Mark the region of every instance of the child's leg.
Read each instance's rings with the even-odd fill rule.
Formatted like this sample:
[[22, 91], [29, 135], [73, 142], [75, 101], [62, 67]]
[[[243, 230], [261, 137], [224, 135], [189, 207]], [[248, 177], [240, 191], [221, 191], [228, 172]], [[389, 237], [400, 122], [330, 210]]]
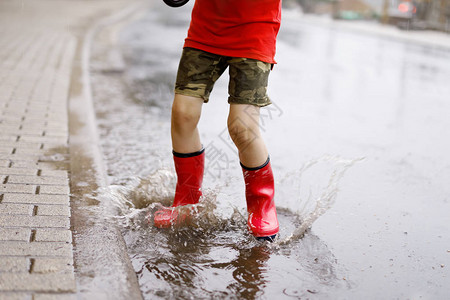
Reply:
[[[173, 156], [175, 168], [177, 175], [177, 182], [174, 200], [172, 204], [173, 207], [198, 203], [201, 193], [201, 187], [203, 178], [205, 154], [200, 141], [197, 126], [200, 117], [202, 105], [204, 100], [200, 98], [176, 94], [172, 107], [171, 129], [173, 150]], [[183, 222], [187, 216], [185, 214], [180, 216], [177, 210], [164, 209], [156, 212], [154, 216], [154, 226], [162, 228], [171, 226], [171, 225]]]
[[230, 136], [238, 149], [240, 162], [247, 167], [252, 168], [260, 166], [268, 159], [268, 152], [260, 133], [259, 124], [260, 108], [254, 105], [242, 104], [230, 104], [230, 109], [228, 119], [228, 128]]
[[245, 182], [245, 192], [248, 215], [248, 220], [247, 224], [250, 231], [256, 238], [272, 240], [279, 231], [279, 227], [274, 199], [274, 179], [268, 154], [265, 144], [261, 136], [259, 127], [260, 107], [271, 103], [266, 93], [271, 64], [249, 59], [234, 58], [229, 60], [230, 68], [229, 98], [230, 108], [228, 120], [228, 129], [231, 137], [238, 149]]
[[241, 104], [230, 104], [230, 110], [228, 122], [228, 128], [231, 137], [239, 151], [239, 157], [243, 171], [246, 190], [246, 198], [248, 214], [248, 220], [247, 224], [251, 233], [258, 238], [272, 240], [278, 232], [279, 228], [275, 204], [273, 199], [274, 195], [274, 179], [266, 147], [259, 130], [259, 107], [251, 105]]
[[181, 153], [192, 153], [198, 151], [202, 148], [197, 128], [197, 125], [201, 114], [202, 104], [208, 102], [210, 94], [216, 81], [227, 67], [226, 61], [218, 55], [191, 48], [184, 48], [178, 70], [175, 88], [175, 96], [172, 108], [171, 133], [173, 151]]
[[[215, 82], [227, 67], [226, 61], [221, 56], [190, 48], [184, 48], [178, 70], [175, 88], [175, 95], [172, 107], [171, 130], [174, 163], [177, 176], [177, 182], [174, 200], [172, 207], [198, 203], [200, 196], [204, 170], [205, 153], [201, 143], [197, 127], [201, 114], [202, 104], [207, 102]], [[174, 209], [169, 210], [165, 209], [155, 212], [154, 223], [156, 227], [168, 227], [174, 224], [182, 223], [185, 219], [186, 215], [179, 216], [178, 210]]]
[[171, 127], [172, 145], [174, 151], [180, 153], [192, 153], [201, 150], [202, 148], [198, 131], [197, 126], [200, 118], [202, 106], [204, 100], [201, 98], [176, 94], [174, 100], [172, 107]]

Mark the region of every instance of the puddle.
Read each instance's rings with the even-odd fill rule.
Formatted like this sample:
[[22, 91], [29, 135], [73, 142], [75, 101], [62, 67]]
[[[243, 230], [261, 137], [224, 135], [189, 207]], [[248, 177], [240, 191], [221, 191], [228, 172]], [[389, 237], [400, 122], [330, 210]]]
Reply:
[[[181, 226], [164, 229], [154, 228], [152, 219], [155, 212], [171, 204], [176, 182], [174, 171], [169, 169], [161, 169], [144, 178], [134, 178], [124, 185], [112, 185], [101, 192], [100, 200], [114, 203], [119, 214], [113, 216], [121, 226], [126, 243], [143, 292], [146, 298], [200, 298], [223, 297], [240, 299], [245, 298], [268, 297], [282, 294], [299, 298], [316, 295], [324, 296], [336, 289], [347, 289], [350, 284], [334, 256], [323, 242], [309, 230], [315, 220], [332, 206], [337, 194], [338, 183], [347, 169], [357, 162], [328, 157], [306, 163], [302, 169], [288, 174], [277, 183], [277, 189], [285, 191], [276, 197], [290, 196], [295, 205], [288, 208], [278, 207], [278, 214], [280, 225], [280, 234], [274, 243], [260, 242], [248, 233], [246, 226], [246, 215], [245, 206], [236, 206], [233, 202], [217, 203], [228, 199], [219, 188], [205, 190], [199, 204], [180, 208], [184, 214], [189, 213], [188, 221]], [[311, 174], [317, 172], [323, 175], [323, 168], [333, 169], [324, 186], [316, 188], [306, 182], [313, 179]], [[301, 199], [303, 182], [310, 188], [307, 192], [308, 198]], [[324, 164], [322, 169], [317, 166]]]

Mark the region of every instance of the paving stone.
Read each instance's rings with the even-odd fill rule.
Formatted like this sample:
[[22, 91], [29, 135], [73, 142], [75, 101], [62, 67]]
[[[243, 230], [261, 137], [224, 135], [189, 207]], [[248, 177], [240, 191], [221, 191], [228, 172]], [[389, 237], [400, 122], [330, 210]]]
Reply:
[[[74, 275], [72, 237], [70, 229], [70, 192], [68, 176], [69, 165], [68, 136], [68, 99], [75, 53], [79, 44], [79, 35], [67, 30], [67, 25], [74, 28], [85, 23], [86, 17], [95, 15], [88, 5], [96, 8], [99, 14], [110, 2], [102, 4], [98, 1], [79, 4], [72, 1], [55, 2], [50, 0], [31, 1], [26, 0], [23, 9], [6, 1], [0, 1], [0, 78], [0, 186], [0, 299], [43, 300], [73, 300], [77, 299]], [[63, 16], [54, 11], [66, 12], [67, 4], [71, 5], [70, 12]], [[75, 15], [71, 7], [80, 7]], [[39, 21], [45, 16], [45, 22]]]
[[25, 114], [26, 111], [26, 107], [17, 105], [13, 106], [9, 106], [4, 110], [4, 114], [14, 114], [21, 115]]
[[14, 148], [25, 147], [23, 148], [29, 147], [27, 148], [38, 150], [41, 146], [43, 144], [39, 143], [36, 143], [20, 141], [15, 140], [13, 141], [2, 141], [1, 144], [4, 147], [10, 147]]
[[38, 99], [30, 99], [30, 100], [27, 106], [28, 110], [28, 112], [33, 111], [40, 111], [44, 110], [45, 111], [49, 109], [49, 103], [48, 98], [46, 101], [42, 101], [44, 100], [43, 98], [45, 97], [42, 97]]
[[72, 241], [72, 234], [70, 230], [56, 229], [49, 229], [46, 228], [42, 229], [38, 229], [36, 230], [35, 239], [36, 242], [62, 242], [71, 243]]
[[19, 132], [20, 135], [30, 135], [39, 136], [43, 136], [45, 131], [44, 130], [43, 128], [30, 128], [26, 129], [21, 129]]
[[47, 194], [58, 195], [58, 194], [62, 195], [66, 195], [70, 194], [70, 190], [68, 186], [58, 185], [44, 185], [40, 186], [40, 194]]
[[32, 205], [24, 204], [1, 203], [0, 204], [0, 216], [1, 214], [18, 215], [29, 215], [31, 214], [33, 210], [33, 206]]
[[0, 138], [0, 145], [3, 141], [7, 142], [11, 142], [16, 141], [19, 139], [19, 135], [1, 135]]
[[4, 129], [6, 130], [0, 130], [0, 144], [3, 144], [3, 142], [8, 143], [14, 142], [18, 140], [20, 136], [20, 131], [18, 130], [8, 130]]
[[12, 159], [8, 160], [10, 163], [11, 167], [18, 168], [37, 168], [38, 164], [39, 163], [35, 160], [19, 160]]
[[21, 124], [20, 120], [6, 120], [0, 119], [1, 123], [0, 124], [0, 132], [8, 133], [7, 132], [8, 130], [13, 131], [20, 130]]
[[21, 125], [22, 130], [30, 130], [36, 128], [45, 128], [46, 126], [47, 121], [43, 120], [39, 120], [32, 122], [30, 120], [26, 120], [22, 122]]
[[38, 136], [28, 135], [19, 136], [21, 141], [34, 142], [47, 143], [68, 144], [68, 138], [66, 137], [54, 137]]
[[45, 154], [52, 153], [68, 154], [69, 152], [68, 144], [62, 143], [57, 144], [53, 143], [46, 143], [41, 145], [43, 145], [42, 151], [48, 151], [43, 153]]
[[[20, 135], [20, 131], [17, 127], [17, 129], [11, 126], [0, 126], [0, 135], [5, 137], [8, 136], [13, 136], [17, 137], [17, 135]], [[5, 144], [1, 143], [2, 146], [7, 146], [5, 142]], [[8, 142], [9, 143], [13, 141]]]
[[1, 123], [0, 124], [0, 131], [3, 132], [7, 132], [7, 130], [13, 130], [11, 131], [20, 130], [21, 124], [22, 123], [18, 120], [10, 121], [0, 119]]
[[4, 194], [3, 197], [2, 203], [17, 203], [42, 204], [52, 204], [69, 205], [70, 199], [68, 195], [46, 195], [38, 194], [40, 195], [32, 194], [21, 194]]
[[[31, 154], [35, 154], [40, 155], [44, 154], [45, 150], [40, 148], [42, 144], [36, 143], [38, 144], [32, 144], [32, 146], [20, 145], [16, 145], [15, 152], [15, 154], [24, 155]], [[34, 146], [36, 145], [39, 145], [39, 147]]]
[[32, 273], [56, 273], [73, 272], [73, 258], [35, 258], [33, 266]]
[[15, 184], [23, 184], [28, 183], [26, 184], [46, 185], [68, 185], [68, 182], [67, 178], [52, 177], [38, 176], [26, 176], [14, 175], [10, 175], [8, 178], [8, 183]]
[[70, 228], [70, 221], [69, 217], [61, 216], [36, 216], [14, 215], [0, 215], [0, 226], [17, 227], [29, 227], [40, 228], [44, 227], [55, 228]]
[[41, 171], [41, 176], [51, 177], [55, 177], [68, 178], [68, 172], [64, 170], [52, 170], [44, 169], [42, 170]]
[[35, 153], [33, 154], [14, 154], [2, 155], [3, 157], [3, 159], [8, 159], [16, 161], [21, 161], [19, 160], [26, 161], [37, 161], [40, 155], [39, 153]]
[[[7, 272], [11, 273], [16, 272], [26, 272], [28, 271], [29, 261], [27, 258], [23, 257], [0, 257], [0, 273], [3, 272]], [[0, 297], [2, 300], [1, 296]]]
[[48, 121], [44, 119], [32, 119], [28, 118], [21, 122], [21, 125], [25, 128], [30, 128], [37, 127], [44, 128], [46, 125]]
[[68, 170], [70, 165], [69, 162], [70, 161], [51, 162], [45, 161], [41, 161], [37, 163], [38, 168], [42, 170]]
[[17, 141], [14, 141], [2, 142], [2, 145], [14, 148], [16, 148], [16, 153], [19, 149], [23, 149], [23, 148], [32, 150], [36, 151], [40, 149], [42, 145], [42, 143], [36, 143], [20, 141], [21, 140]]
[[49, 108], [48, 106], [48, 102], [44, 101], [35, 100], [31, 99], [27, 106], [27, 115], [31, 115], [34, 116], [39, 115], [37, 116], [43, 115], [45, 116], [46, 115]]
[[37, 175], [38, 170], [35, 168], [27, 169], [29, 168], [13, 168], [1, 167], [0, 165], [0, 174], [3, 175]]
[[45, 132], [45, 136], [50, 137], [67, 137], [68, 135], [68, 131], [64, 130], [56, 130], [46, 129]]
[[30, 240], [31, 230], [30, 228], [4, 228], [0, 227], [0, 241], [28, 241]]
[[57, 257], [63, 257], [72, 258], [72, 245], [68, 243], [44, 242], [36, 242], [28, 243], [30, 242], [8, 241], [3, 241], [0, 245], [0, 256], [30, 256]]
[[53, 120], [49, 119], [47, 123], [47, 128], [68, 128], [68, 124], [67, 120], [59, 120], [55, 119]]
[[47, 112], [45, 111], [40, 111], [34, 110], [29, 114], [28, 115], [26, 111], [24, 114], [28, 120], [44, 120], [48, 118]]
[[33, 300], [76, 300], [77, 298], [76, 294], [35, 294], [33, 298]]
[[0, 193], [24, 193], [35, 194], [37, 185], [17, 184], [3, 184], [1, 185], [0, 186]]
[[17, 124], [20, 126], [23, 117], [20, 115], [12, 115], [2, 114], [4, 115], [0, 116], [1, 119], [4, 124]]
[[15, 292], [11, 292], [5, 293], [5, 292], [0, 295], [1, 296], [1, 300], [33, 300], [32, 298], [32, 294], [30, 293]]
[[9, 274], [0, 273], [0, 291], [25, 291], [48, 292], [75, 292], [75, 280], [73, 274], [61, 274], [57, 273], [41, 274], [15, 273], [7, 273]]
[[[68, 133], [69, 133], [69, 130], [68, 123], [63, 123], [57, 120], [48, 120], [46, 123], [46, 127], [45, 125], [46, 130], [64, 131]], [[55, 104], [50, 104], [53, 105], [57, 105]], [[65, 111], [67, 108], [66, 106]]]
[[[13, 153], [14, 148], [10, 147], [6, 147], [0, 146], [0, 155], [9, 155]], [[1, 135], [1, 131], [0, 133]]]
[[37, 215], [40, 216], [65, 216], [70, 217], [70, 207], [67, 205], [39, 205], [37, 208]]
[[9, 160], [1, 159], [0, 160], [0, 167], [8, 167], [10, 163], [10, 162]]

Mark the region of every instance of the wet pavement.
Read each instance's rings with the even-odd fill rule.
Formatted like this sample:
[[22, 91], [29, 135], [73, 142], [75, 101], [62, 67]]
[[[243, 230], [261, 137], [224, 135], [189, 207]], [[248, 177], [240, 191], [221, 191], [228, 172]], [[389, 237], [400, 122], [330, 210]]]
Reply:
[[[219, 80], [208, 104], [204, 106], [199, 128], [207, 151], [204, 187], [205, 196], [190, 227], [156, 230], [146, 216], [160, 206], [170, 204], [175, 182], [171, 158], [170, 129], [170, 108], [177, 65], [190, 17], [190, 6], [176, 10], [156, 5], [132, 23], [100, 34], [94, 46], [92, 64], [94, 96], [99, 132], [110, 185], [102, 194], [100, 201], [115, 203], [119, 210], [117, 215], [144, 298], [216, 298], [387, 299], [445, 299], [449, 291], [450, 237], [448, 228], [450, 163], [446, 155], [450, 150], [446, 130], [449, 126], [450, 48], [435, 45], [450, 44], [448, 36], [439, 35], [438, 43], [427, 44], [427, 33], [394, 32], [374, 24], [368, 29], [360, 26], [301, 16], [291, 11], [285, 11], [278, 44], [277, 64], [270, 78], [269, 93], [274, 104], [262, 111], [261, 128], [268, 145], [277, 182], [276, 201], [279, 211], [281, 234], [278, 242], [273, 244], [257, 242], [246, 232], [244, 188], [236, 153], [226, 132], [227, 102], [227, 75]], [[105, 36], [117, 34], [117, 43], [105, 42]]]
[[[86, 34], [96, 22], [120, 12], [136, 3], [132, 1], [27, 1], [0, 1], [0, 250], [0, 299], [32, 299], [36, 300], [53, 299], [121, 299], [128, 297], [138, 299], [142, 296], [121, 235], [111, 222], [102, 226], [83, 221], [95, 218], [95, 214], [85, 212], [86, 194], [93, 193], [99, 184], [95, 176], [97, 171], [88, 150], [98, 146], [89, 139], [94, 127], [84, 123], [84, 116], [93, 114], [92, 106], [85, 105], [78, 111], [71, 110], [72, 103], [84, 104], [88, 93], [84, 93], [85, 81], [81, 80], [83, 69], [82, 47], [87, 47]], [[108, 251], [98, 251], [106, 246]]]

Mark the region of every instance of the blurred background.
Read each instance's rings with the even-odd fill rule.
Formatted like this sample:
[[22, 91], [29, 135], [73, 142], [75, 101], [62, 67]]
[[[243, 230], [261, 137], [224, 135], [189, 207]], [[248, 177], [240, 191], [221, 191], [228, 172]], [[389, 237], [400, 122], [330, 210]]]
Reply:
[[303, 12], [324, 15], [331, 15], [334, 19], [357, 20], [371, 20], [387, 24], [391, 24], [403, 29], [429, 29], [450, 32], [450, 0], [352, 0], [284, 0], [283, 2], [286, 7], [297, 7], [303, 10]]

